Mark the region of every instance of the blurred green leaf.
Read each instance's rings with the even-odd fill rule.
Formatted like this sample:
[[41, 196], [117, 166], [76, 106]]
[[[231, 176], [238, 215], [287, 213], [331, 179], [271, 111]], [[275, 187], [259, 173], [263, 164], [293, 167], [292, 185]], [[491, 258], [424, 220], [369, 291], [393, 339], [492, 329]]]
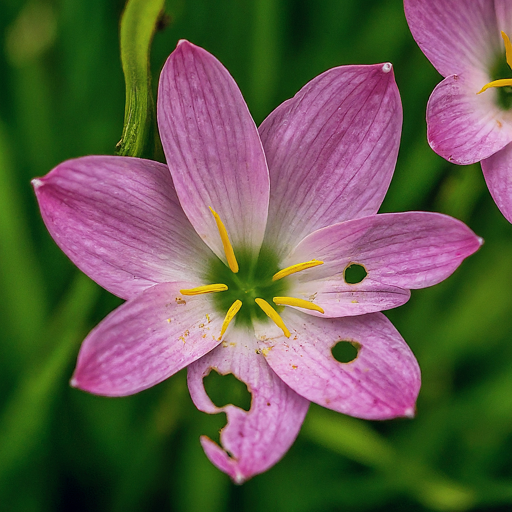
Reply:
[[275, 83], [280, 61], [280, 48], [279, 39], [281, 32], [279, 24], [280, 20], [279, 15], [281, 0], [256, 0], [253, 7], [254, 11], [253, 20], [254, 25], [253, 46], [252, 51], [251, 86], [249, 101], [253, 115], [257, 121], [263, 120], [270, 111], [275, 88]]
[[79, 344], [83, 339], [86, 319], [90, 312], [98, 295], [99, 287], [82, 274], [78, 274], [68, 293], [63, 299], [60, 308], [41, 334], [55, 343], [55, 347], [50, 353], [43, 357], [36, 368], [30, 368], [19, 377], [19, 386], [9, 400], [0, 418], [0, 482], [5, 483], [6, 476], [24, 464], [30, 452], [40, 439], [49, 421], [56, 392], [65, 376], [64, 372], [75, 355]]
[[228, 490], [232, 485], [228, 476], [218, 470], [210, 462], [204, 453], [199, 440], [201, 435], [208, 435], [213, 424], [218, 431], [220, 424], [222, 428], [226, 421], [226, 414], [220, 414], [208, 415], [195, 411], [186, 425], [186, 429], [181, 441], [185, 449], [177, 462], [179, 466], [176, 479], [173, 486], [175, 494], [176, 509], [180, 512], [194, 512], [198, 511], [219, 512], [226, 510], [228, 499]]
[[2, 288], [3, 309], [9, 321], [9, 329], [14, 335], [14, 342], [9, 348], [22, 357], [27, 357], [32, 349], [31, 345], [41, 332], [47, 309], [47, 304], [41, 271], [40, 263], [35, 256], [35, 249], [30, 234], [28, 217], [15, 178], [16, 174], [9, 149], [7, 134], [4, 125], [0, 121], [0, 203], [0, 284]]
[[303, 431], [311, 439], [336, 452], [357, 462], [371, 467], [384, 473], [386, 479], [393, 481], [398, 489], [411, 493], [414, 498], [433, 510], [446, 511], [459, 511], [468, 510], [475, 502], [474, 492], [425, 466], [419, 461], [398, 452], [381, 436], [376, 433], [368, 423], [313, 406], [304, 424]]
[[395, 455], [394, 451], [387, 441], [379, 436], [369, 425], [357, 419], [331, 412], [314, 406], [310, 410], [303, 427], [303, 432], [317, 442], [362, 464], [378, 468], [386, 468], [394, 461]]
[[115, 512], [136, 512], [144, 509], [146, 497], [160, 477], [169, 473], [169, 460], [165, 448], [182, 423], [187, 395], [185, 372], [181, 372], [162, 385], [165, 389], [154, 408], [141, 424], [132, 441], [133, 449], [129, 464], [123, 464], [123, 469], [113, 491], [113, 504], [111, 510]]

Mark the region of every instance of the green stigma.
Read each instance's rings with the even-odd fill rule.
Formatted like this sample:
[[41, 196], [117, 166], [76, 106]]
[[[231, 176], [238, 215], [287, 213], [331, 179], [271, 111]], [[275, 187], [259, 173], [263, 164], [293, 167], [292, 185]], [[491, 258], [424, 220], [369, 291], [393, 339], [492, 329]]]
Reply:
[[256, 298], [260, 298], [271, 304], [274, 297], [286, 295], [288, 288], [286, 280], [272, 281], [273, 276], [279, 271], [277, 256], [272, 250], [263, 246], [256, 258], [251, 250], [235, 249], [239, 270], [235, 275], [227, 265], [218, 258], [214, 258], [210, 262], [206, 278], [206, 283], [223, 283], [229, 288], [221, 293], [212, 294], [212, 299], [217, 310], [224, 313], [238, 300], [243, 303], [234, 320], [237, 325], [251, 325], [254, 319], [263, 320], [268, 317], [255, 301]]

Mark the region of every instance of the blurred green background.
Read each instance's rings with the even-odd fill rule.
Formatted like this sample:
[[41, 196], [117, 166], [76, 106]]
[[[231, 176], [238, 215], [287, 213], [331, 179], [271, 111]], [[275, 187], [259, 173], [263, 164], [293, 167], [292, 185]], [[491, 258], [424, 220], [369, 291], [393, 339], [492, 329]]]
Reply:
[[80, 343], [89, 330], [120, 302], [79, 273], [53, 242], [42, 223], [29, 182], [63, 160], [88, 154], [113, 154], [123, 128], [125, 89], [119, 50], [119, 24], [124, 0], [0, 0], [0, 510], [17, 512], [62, 511], [213, 511], [512, 511], [512, 226], [502, 218], [487, 192], [479, 165], [457, 168], [431, 152], [426, 141], [425, 108], [430, 93], [440, 78], [410, 37], [400, 0], [175, 0], [166, 1], [167, 27], [156, 32], [150, 57], [154, 88], [164, 61], [182, 37], [208, 49], [225, 64], [239, 84], [257, 123], [314, 76], [335, 65], [392, 61], [403, 101], [404, 123], [399, 163], [382, 211], [424, 210], [445, 212], [466, 222], [487, 243], [446, 281], [432, 289], [414, 291], [409, 303], [387, 314], [413, 349], [422, 368], [423, 380], [416, 419], [375, 422], [356, 420], [312, 405], [296, 443], [275, 467], [238, 488], [208, 462], [198, 442], [201, 433], [216, 437], [226, 418], [198, 413], [188, 395], [184, 372], [137, 396], [114, 399], [91, 396], [68, 386]]

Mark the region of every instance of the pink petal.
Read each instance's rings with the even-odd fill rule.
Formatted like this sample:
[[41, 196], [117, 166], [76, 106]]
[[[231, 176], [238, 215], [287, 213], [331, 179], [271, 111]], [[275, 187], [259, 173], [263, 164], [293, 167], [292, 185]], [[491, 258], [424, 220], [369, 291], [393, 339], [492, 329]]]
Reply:
[[209, 207], [213, 208], [220, 216], [226, 227], [233, 246], [260, 249], [266, 224], [269, 193], [269, 177], [262, 146], [254, 123], [236, 83], [219, 61], [206, 51], [186, 41], [180, 41], [176, 49], [169, 57], [161, 73], [158, 98], [158, 123], [163, 146], [176, 189], [184, 210], [198, 233], [219, 257], [224, 258], [224, 253], [216, 225]]
[[[260, 346], [270, 366], [292, 389], [309, 400], [339, 412], [366, 419], [385, 419], [401, 416], [411, 417], [414, 413], [416, 399], [420, 388], [420, 372], [416, 359], [403, 339], [386, 317], [379, 313], [335, 319], [320, 319], [286, 309], [281, 316], [291, 333], [291, 338], [286, 338], [275, 329], [267, 329], [267, 335], [260, 335]], [[357, 358], [349, 363], [340, 363], [331, 355], [331, 349], [339, 341], [349, 341], [360, 345]]]
[[412, 34], [422, 51], [441, 74], [446, 77], [453, 74], [457, 74], [474, 69], [486, 71], [494, 64], [494, 60], [503, 50], [503, 44], [498, 27], [496, 7], [501, 3], [490, 0], [404, 0], [405, 14]]
[[[228, 331], [223, 344], [188, 367], [188, 384], [192, 399], [199, 410], [212, 414], [223, 412], [227, 413], [228, 423], [221, 433], [222, 448], [205, 436], [200, 439], [206, 454], [213, 464], [230, 476], [234, 482], [240, 484], [254, 475], [263, 472], [275, 464], [284, 455], [296, 438], [308, 409], [309, 402], [290, 389], [269, 367], [260, 353], [252, 330], [238, 328]], [[246, 384], [252, 395], [251, 409], [247, 412], [231, 404], [220, 408], [214, 405], [204, 390], [203, 379], [213, 368], [221, 374], [232, 374]]]
[[[328, 304], [328, 300], [338, 301], [336, 291], [343, 280], [343, 270], [351, 264], [359, 264], [365, 268], [367, 275], [358, 285], [352, 285], [355, 291], [378, 292], [378, 283], [382, 284], [382, 291], [386, 295], [394, 292], [389, 287], [408, 289], [422, 288], [436, 284], [448, 277], [461, 263], [463, 259], [475, 252], [483, 242], [463, 223], [447, 215], [425, 212], [406, 212], [408, 213], [381, 214], [334, 225], [315, 232], [305, 238], [281, 265], [285, 267], [303, 261], [315, 259], [325, 262], [324, 264], [296, 274], [295, 284], [290, 293], [301, 290], [301, 283], [307, 283], [309, 292], [314, 292], [314, 286], [317, 282], [325, 304], [318, 300], [313, 301], [321, 306], [332, 309], [330, 317], [340, 304]], [[407, 297], [396, 295], [397, 304], [405, 302]], [[340, 314], [344, 313], [345, 304], [341, 304]], [[364, 293], [357, 298], [364, 300]], [[332, 297], [327, 296], [330, 290]]]
[[290, 296], [312, 302], [324, 309], [323, 313], [299, 308], [295, 308], [305, 313], [324, 318], [328, 318], [359, 315], [391, 309], [402, 305], [410, 299], [410, 291], [399, 287], [382, 283], [367, 276], [360, 284], [347, 284], [343, 278], [343, 272], [331, 278], [322, 279], [302, 282], [297, 279], [289, 293]]
[[271, 178], [271, 197], [269, 211], [269, 225], [265, 241], [285, 254], [305, 236], [315, 230], [337, 222], [376, 213], [388, 188], [397, 158], [402, 120], [401, 102], [390, 63], [370, 66], [347, 66], [331, 69], [311, 81], [292, 98], [281, 105], [264, 121], [259, 129], [267, 157]]
[[178, 290], [191, 287], [192, 283], [162, 283], [146, 290], [136, 297], [129, 300], [104, 319], [87, 337], [81, 347], [75, 372], [71, 384], [76, 387], [95, 394], [109, 396], [125, 396], [144, 390], [161, 382], [199, 358], [217, 346], [223, 318], [215, 313], [210, 296], [203, 295], [183, 298]]
[[490, 192], [499, 209], [508, 221], [512, 223], [512, 144], [508, 144], [503, 150], [497, 152], [492, 156], [482, 161], [481, 164], [485, 179]]
[[494, 0], [498, 28], [500, 31], [504, 31], [507, 35], [511, 36], [512, 32], [512, 5], [510, 0]]
[[494, 88], [477, 95], [482, 86], [489, 82], [490, 78], [482, 73], [475, 73], [449, 76], [434, 89], [427, 106], [427, 135], [429, 143], [434, 151], [447, 160], [459, 164], [471, 164], [490, 156], [512, 141], [512, 123], [509, 119], [508, 113], [501, 110], [497, 105], [495, 97], [498, 91]]
[[156, 283], [167, 281], [186, 280], [196, 281], [204, 271], [204, 263], [213, 255], [199, 238], [182, 210], [176, 196], [167, 166], [152, 161], [126, 157], [90, 156], [64, 162], [44, 177], [33, 181], [44, 222], [57, 244], [78, 267], [103, 287], [122, 298], [130, 298]]

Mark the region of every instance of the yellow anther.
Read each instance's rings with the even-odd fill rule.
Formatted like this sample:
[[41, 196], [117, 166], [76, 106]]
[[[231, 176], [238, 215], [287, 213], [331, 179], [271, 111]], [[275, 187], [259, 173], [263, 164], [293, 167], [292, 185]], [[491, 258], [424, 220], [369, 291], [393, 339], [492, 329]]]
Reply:
[[276, 325], [281, 329], [286, 337], [290, 337], [290, 332], [285, 325], [283, 321], [279, 315], [272, 307], [268, 302], [260, 298], [256, 298], [255, 301], [257, 304], [271, 320], [273, 320]]
[[506, 53], [506, 59], [507, 63], [512, 70], [512, 45], [510, 40], [506, 33], [503, 31], [501, 31], [501, 34], [504, 41]]
[[231, 306], [227, 312], [221, 328], [221, 332], [220, 335], [219, 340], [221, 340], [228, 326], [240, 309], [242, 305], [242, 303], [240, 300], [236, 300]]
[[213, 284], [209, 285], [205, 285], [189, 289], [183, 289], [179, 291], [183, 295], [190, 296], [203, 294], [215, 292], [220, 292], [228, 290], [228, 286], [224, 284]]
[[314, 260], [309, 261], [293, 265], [279, 271], [272, 277], [272, 281], [276, 281], [292, 274], [320, 265], [324, 263], [324, 261]]
[[227, 231], [222, 221], [217, 213], [210, 207], [209, 207], [215, 219], [219, 232], [228, 264], [229, 267], [233, 273], [237, 273], [239, 271], [239, 267], [235, 256], [234, 251], [229, 239]]
[[274, 297], [273, 301], [276, 305], [280, 305], [293, 306], [315, 311], [317, 311], [323, 314], [324, 310], [319, 306], [309, 301], [301, 299], [289, 297]]
[[497, 87], [512, 86], [512, 79], [500, 79], [493, 81], [485, 85], [477, 94], [480, 94], [486, 90], [493, 87]]
[[[493, 87], [499, 87], [512, 86], [512, 79], [499, 79], [490, 82], [483, 87], [477, 94], [480, 94], [486, 90]], [[505, 32], [501, 31], [501, 34], [504, 41], [505, 46], [506, 58], [507, 63], [512, 70], [512, 44], [509, 38]]]

